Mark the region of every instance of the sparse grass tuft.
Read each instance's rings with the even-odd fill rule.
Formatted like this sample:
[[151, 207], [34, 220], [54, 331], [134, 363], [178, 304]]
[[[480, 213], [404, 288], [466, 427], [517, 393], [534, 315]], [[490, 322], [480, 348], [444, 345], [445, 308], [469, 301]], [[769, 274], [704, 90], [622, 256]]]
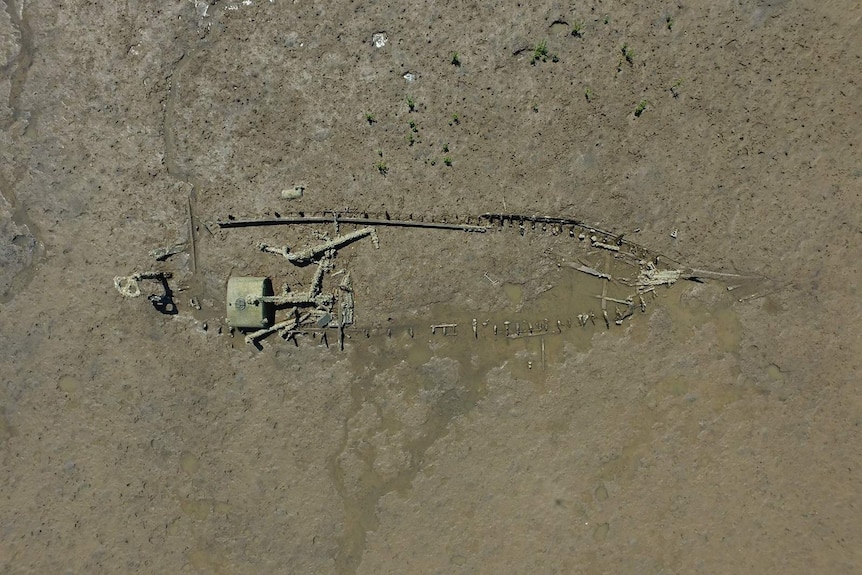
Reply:
[[454, 52], [451, 59], [451, 64], [457, 67], [460, 67], [462, 62], [461, 63], [460, 55], [456, 52]]
[[633, 65], [634, 58], [636, 53], [624, 43], [621, 49], [621, 52], [626, 61], [631, 65]]
[[411, 112], [415, 111], [415, 109], [416, 103], [414, 98], [409, 96], [406, 99], [406, 101], [408, 106], [409, 112]]
[[447, 166], [452, 166], [452, 161], [451, 157], [447, 156], [446, 155], [443, 159], [444, 164]]
[[584, 92], [585, 99], [589, 102], [592, 102], [593, 96], [594, 98], [594, 93], [592, 89], [588, 87], [587, 87]]
[[459, 116], [457, 113], [452, 115], [452, 119], [449, 123], [450, 126], [460, 124], [460, 121]]
[[371, 125], [376, 122], [375, 116], [374, 115], [370, 113], [365, 113], [365, 118], [368, 124]]
[[572, 27], [571, 35], [578, 38], [583, 38], [583, 21], [575, 21]]
[[534, 57], [531, 62], [534, 66], [536, 62], [540, 61], [547, 61], [548, 53], [547, 40], [543, 40], [535, 46], [533, 56]]
[[666, 18], [666, 25], [668, 30], [672, 30], [673, 29], [674, 21], [673, 17], [671, 15], [667, 15]]
[[449, 151], [449, 147], [448, 143], [444, 143], [442, 147], [442, 151], [445, 153], [448, 153]]
[[646, 109], [649, 103], [645, 100], [641, 100], [640, 102], [634, 111], [635, 118], [636, 117], [640, 117], [642, 114]]
[[674, 98], [678, 98], [680, 94], [680, 88], [684, 81], [683, 77], [678, 79], [673, 82], [672, 86], [671, 84], [670, 90]]
[[388, 173], [389, 169], [385, 162], [381, 160], [377, 162], [375, 166], [380, 174], [384, 176], [385, 177]]

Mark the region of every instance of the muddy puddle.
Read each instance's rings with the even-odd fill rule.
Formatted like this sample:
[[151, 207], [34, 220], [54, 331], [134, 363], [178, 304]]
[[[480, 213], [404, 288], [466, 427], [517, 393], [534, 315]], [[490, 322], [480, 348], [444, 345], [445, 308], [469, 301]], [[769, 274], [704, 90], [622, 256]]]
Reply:
[[6, 245], [0, 245], [0, 304], [8, 303], [32, 282], [35, 276], [38, 264], [44, 257], [44, 246], [38, 235], [38, 229], [35, 224], [29, 217], [23, 205], [16, 200], [11, 186], [0, 178], [0, 192], [11, 209], [9, 214], [4, 213], [0, 202], [0, 229], [5, 237], [1, 241]]
[[[741, 336], [739, 321], [731, 306], [734, 299], [722, 284], [705, 286], [684, 281], [643, 295], [644, 307], [635, 288], [562, 267], [549, 279], [553, 287], [534, 297], [527, 297], [524, 286], [512, 283], [496, 286], [506, 294], [507, 308], [482, 316], [455, 304], [433, 305], [425, 323], [391, 324], [383, 330], [352, 333], [348, 343], [350, 370], [355, 379], [351, 389], [352, 407], [345, 425], [342, 445], [329, 462], [330, 475], [345, 505], [345, 534], [338, 561], [339, 572], [356, 572], [368, 532], [377, 529], [377, 507], [381, 497], [391, 492], [407, 494], [416, 475], [432, 462], [425, 461], [428, 448], [448, 434], [453, 420], [471, 412], [488, 394], [496, 374], [505, 370], [541, 394], [555, 370], [571, 353], [588, 353], [597, 332], [607, 332], [610, 337], [630, 337], [635, 343], [649, 337], [649, 317], [658, 309], [670, 320], [678, 337], [688, 338], [707, 326], [714, 331], [720, 353], [736, 351]], [[604, 262], [586, 261], [615, 276], [626, 273], [625, 264], [602, 257]], [[627, 297], [636, 302], [635, 312], [618, 323], [616, 319], [628, 312]], [[598, 526], [595, 538], [602, 540], [607, 534], [607, 526]], [[602, 311], [602, 293], [610, 322], [606, 326]]]
[[[28, 165], [16, 154], [9, 179], [0, 174], [0, 259], [0, 304], [8, 303], [19, 293], [29, 285], [35, 276], [37, 264], [44, 258], [44, 247], [39, 235], [38, 228], [29, 216], [25, 205], [16, 196], [14, 188], [24, 177]], [[8, 106], [12, 113], [0, 126], [6, 131], [16, 126], [24, 139], [31, 134], [33, 123], [31, 116], [32, 111], [22, 108], [22, 96], [28, 73], [33, 61], [33, 39], [28, 20], [25, 15], [23, 2], [11, 0], [5, 4], [17, 37], [18, 50], [7, 69], [10, 84]]]

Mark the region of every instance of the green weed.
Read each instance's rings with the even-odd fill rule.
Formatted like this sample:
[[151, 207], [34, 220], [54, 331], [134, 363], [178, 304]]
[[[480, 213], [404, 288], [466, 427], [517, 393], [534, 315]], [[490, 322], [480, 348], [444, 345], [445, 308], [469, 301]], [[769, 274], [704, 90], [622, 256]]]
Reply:
[[583, 38], [583, 21], [575, 21], [572, 27], [571, 35], [578, 38]]
[[535, 46], [533, 56], [531, 63], [535, 65], [536, 62], [540, 60], [543, 61], [547, 61], [548, 53], [547, 40], [543, 40]]
[[633, 65], [635, 54], [635, 52], [624, 43], [621, 49], [622, 54], [626, 61], [631, 65]]

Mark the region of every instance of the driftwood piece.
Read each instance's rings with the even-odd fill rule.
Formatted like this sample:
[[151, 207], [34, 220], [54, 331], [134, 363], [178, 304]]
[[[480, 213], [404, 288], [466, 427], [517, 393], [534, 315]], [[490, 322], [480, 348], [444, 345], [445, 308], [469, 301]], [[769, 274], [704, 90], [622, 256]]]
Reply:
[[613, 280], [612, 276], [599, 271], [591, 267], [582, 264], [571, 262], [562, 262], [561, 266], [562, 265], [583, 273], [597, 277], [602, 279]]
[[307, 248], [298, 252], [291, 253], [285, 248], [285, 257], [293, 263], [298, 264], [308, 263], [317, 257], [330, 251], [335, 250], [364, 237], [370, 235], [373, 239], [377, 236], [373, 227], [365, 227], [350, 233], [339, 236], [331, 240], [318, 245]]
[[309, 318], [311, 314], [303, 314], [302, 316], [281, 322], [275, 324], [269, 327], [248, 334], [245, 338], [246, 343], [250, 344], [272, 333], [279, 331], [290, 331], [294, 329]]

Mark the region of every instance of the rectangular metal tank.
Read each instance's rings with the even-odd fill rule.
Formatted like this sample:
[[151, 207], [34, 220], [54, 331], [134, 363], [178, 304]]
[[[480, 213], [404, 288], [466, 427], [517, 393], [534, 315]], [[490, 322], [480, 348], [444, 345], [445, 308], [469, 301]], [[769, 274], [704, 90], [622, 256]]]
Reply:
[[266, 277], [232, 277], [228, 279], [226, 302], [226, 318], [229, 326], [237, 328], [253, 328], [258, 329], [268, 327], [272, 324], [274, 311], [271, 303], [259, 301], [260, 297], [273, 296], [272, 284], [270, 279]]

